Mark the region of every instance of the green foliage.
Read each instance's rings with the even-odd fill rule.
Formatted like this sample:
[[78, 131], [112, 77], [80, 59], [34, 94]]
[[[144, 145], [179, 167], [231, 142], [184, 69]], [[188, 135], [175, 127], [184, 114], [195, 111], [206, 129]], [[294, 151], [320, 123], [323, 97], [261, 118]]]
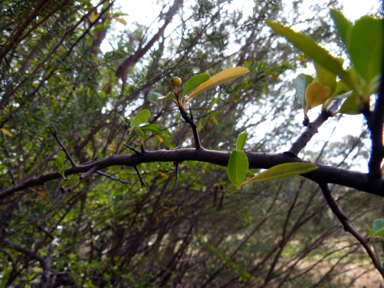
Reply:
[[240, 185], [242, 189], [246, 185], [259, 182], [278, 179], [289, 177], [306, 173], [316, 170], [318, 168], [316, 165], [308, 163], [285, 163], [287, 164], [282, 164], [274, 166], [266, 171], [261, 173], [256, 176], [249, 179]]
[[[262, 33], [264, 19], [283, 19], [282, 1], [257, 1], [250, 17], [244, 17], [240, 11], [227, 12], [229, 1], [196, 1], [191, 12], [187, 6], [163, 9], [158, 19], [181, 21], [174, 32], [164, 37], [157, 33], [167, 21], [161, 21], [150, 27], [133, 23], [107, 1], [90, 13], [94, 6], [88, 0], [64, 3], [56, 1], [31, 2], [18, 0], [2, 2], [0, 36], [4, 50], [9, 43], [16, 43], [2, 61], [0, 92], [0, 128], [3, 133], [0, 166], [0, 186], [2, 190], [14, 187], [9, 170], [11, 166], [17, 184], [58, 170], [63, 177], [15, 194], [0, 203], [0, 240], [5, 239], [17, 246], [1, 244], [0, 257], [1, 285], [20, 287], [39, 285], [43, 271], [41, 263], [30, 254], [20, 252], [20, 247], [48, 260], [51, 253], [49, 287], [174, 287], [178, 286], [213, 287], [323, 286], [345, 287], [351, 279], [336, 278], [348, 272], [351, 264], [361, 264], [360, 273], [370, 270], [366, 256], [355, 245], [355, 241], [343, 232], [319, 194], [317, 186], [303, 178], [294, 177], [245, 186], [242, 191], [234, 191], [231, 180], [238, 188], [249, 175], [247, 157], [243, 151], [246, 138], [248, 151], [269, 152], [283, 151], [300, 132], [299, 109], [288, 96], [291, 83], [281, 83], [285, 76], [306, 63], [305, 57], [297, 57], [290, 45], [275, 42], [275, 36]], [[197, 101], [189, 101], [203, 146], [207, 149], [229, 151], [236, 147], [230, 171], [223, 167], [195, 161], [142, 163], [137, 167], [149, 189], [144, 188], [136, 171], [125, 163], [105, 168], [94, 166], [96, 172], [79, 181], [80, 174], [65, 175], [67, 157], [46, 129], [46, 122], [60, 135], [60, 139], [79, 168], [115, 154], [121, 142], [137, 149], [142, 143], [148, 151], [193, 147], [193, 134], [171, 101], [154, 102], [162, 99], [177, 100], [176, 91], [167, 84], [175, 76], [188, 80], [182, 94], [187, 97], [210, 88], [209, 93], [200, 93]], [[352, 221], [361, 230], [381, 213], [380, 200], [337, 186], [332, 192], [338, 196], [347, 215], [360, 211]], [[368, 155], [365, 139], [351, 136], [335, 143], [331, 141], [321, 154], [321, 161], [347, 168]], [[326, 43], [333, 41], [327, 18], [320, 24], [308, 14], [307, 31], [315, 41]], [[126, 22], [125, 32], [112, 38], [113, 47], [107, 51], [99, 44], [106, 42], [115, 24], [121, 26]], [[306, 87], [314, 81], [306, 74], [297, 91], [304, 105]], [[242, 67], [242, 76], [219, 74], [237, 66]], [[345, 83], [338, 82], [334, 94], [346, 98]], [[316, 159], [319, 151], [307, 148], [306, 157]], [[41, 11], [29, 24], [22, 22], [34, 11]], [[295, 1], [293, 16], [300, 12], [301, 4]], [[359, 84], [359, 72], [347, 74]], [[11, 35], [21, 35], [20, 41], [12, 41]], [[236, 42], [239, 50], [232, 54], [232, 44]], [[37, 10], [35, 5], [49, 3], [43, 9]], [[119, 154], [131, 153], [123, 145]], [[178, 168], [178, 182], [175, 186], [176, 164]], [[129, 154], [130, 160], [142, 156]], [[19, 27], [28, 27], [19, 34]], [[369, 91], [376, 91], [372, 83]], [[216, 75], [209, 79], [205, 75]]]
[[304, 74], [300, 74], [296, 77], [295, 82], [296, 95], [297, 95], [300, 102], [303, 107], [306, 107], [305, 94], [306, 89], [310, 83], [311, 84], [313, 81], [313, 77], [309, 75]]
[[384, 42], [383, 19], [375, 19], [365, 16], [355, 22], [354, 26], [349, 28], [346, 45], [352, 62], [356, 71], [365, 81], [368, 85], [371, 84], [372, 80], [381, 74], [382, 70], [383, 56]]
[[201, 84], [206, 81], [210, 78], [210, 75], [206, 73], [204, 73], [195, 76], [188, 80], [188, 81], [185, 86], [183, 91], [182, 96], [183, 97], [192, 90]]

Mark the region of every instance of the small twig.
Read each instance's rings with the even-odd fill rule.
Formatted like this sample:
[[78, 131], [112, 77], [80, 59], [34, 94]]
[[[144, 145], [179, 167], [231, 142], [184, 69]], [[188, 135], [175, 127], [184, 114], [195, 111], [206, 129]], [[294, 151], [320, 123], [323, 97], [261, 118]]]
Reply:
[[349, 222], [347, 217], [344, 213], [339, 207], [337, 203], [333, 197], [327, 183], [318, 183], [321, 189], [329, 207], [330, 207], [332, 211], [337, 217], [343, 226], [344, 230], [348, 232], [354, 236], [360, 243], [364, 248], [368, 254], [372, 261], [375, 267], [380, 273], [383, 277], [381, 265], [374, 253], [368, 244], [368, 239], [362, 236]]
[[42, 186], [51, 203], [52, 205], [53, 203], [52, 199], [49, 193], [46, 189], [43, 183]]
[[125, 181], [114, 177], [100, 171], [95, 172], [98, 173], [98, 174], [106, 177], [112, 180], [118, 181], [124, 184], [133, 184], [129, 181]]
[[195, 141], [196, 149], [197, 150], [203, 149], [202, 148], [200, 141], [199, 136], [197, 129], [197, 125], [194, 122], [193, 118], [193, 114], [191, 108], [190, 109], [189, 108], [191, 117], [189, 117], [187, 113], [183, 107], [179, 105], [179, 109], [182, 117], [186, 122], [190, 124], [192, 129]]
[[99, 166], [97, 165], [93, 167], [85, 173], [79, 177], [79, 180], [82, 180], [86, 178], [92, 174], [99, 169]]
[[123, 145], [131, 150], [137, 154], [141, 156], [145, 155], [141, 152], [130, 146], [123, 143], [122, 145]]
[[43, 196], [36, 191], [31, 188], [27, 188], [27, 190], [32, 192], [41, 197], [45, 197]]
[[176, 150], [181, 148], [183, 146], [181, 145], [180, 145], [176, 147], [171, 150]]
[[318, 132], [318, 128], [332, 115], [331, 112], [325, 111], [323, 111], [314, 122], [309, 123], [309, 124], [306, 129], [292, 145], [288, 153], [297, 157], [297, 156], [300, 152], [304, 148], [314, 135]]
[[60, 178], [57, 185], [55, 189], [54, 197], [55, 201], [57, 200], [56, 197], [58, 192], [63, 178]]
[[50, 126], [48, 125], [47, 125], [51, 133], [54, 137], [65, 153], [67, 157], [71, 163], [71, 164], [73, 167], [77, 167], [77, 166], [71, 157], [68, 151], [59, 139], [58, 140], [57, 132], [52, 130]]
[[144, 186], [149, 192], [149, 189], [143, 180], [142, 176], [141, 176], [140, 172], [137, 167], [136, 165], [134, 166], [133, 166], [135, 170], [138, 175], [142, 186]]
[[120, 141], [117, 146], [115, 153], [116, 154], [118, 155], [120, 151], [122, 145], [124, 141], [124, 140], [127, 136], [129, 129], [130, 126], [126, 124], [125, 124], [124, 128], [124, 132]]

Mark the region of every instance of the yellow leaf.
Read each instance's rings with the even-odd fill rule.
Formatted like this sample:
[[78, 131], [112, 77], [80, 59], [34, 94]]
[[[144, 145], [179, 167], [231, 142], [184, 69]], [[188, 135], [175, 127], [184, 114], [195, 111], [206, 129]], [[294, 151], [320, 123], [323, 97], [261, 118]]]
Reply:
[[96, 9], [91, 13], [91, 17], [90, 20], [92, 23], [96, 21], [96, 20], [99, 16], [99, 15]]
[[309, 85], [308, 86], [305, 93], [306, 105], [306, 110], [311, 109], [320, 105], [324, 103], [329, 97], [331, 92], [331, 88], [330, 87], [321, 85], [322, 84], [318, 82], [314, 82]]
[[159, 171], [156, 172], [161, 175], [163, 178], [167, 179], [168, 177], [166, 174]]
[[110, 147], [108, 147], [107, 150], [109, 150], [113, 152], [116, 150]]
[[209, 89], [219, 85], [228, 81], [239, 77], [249, 72], [250, 71], [246, 68], [242, 67], [235, 67], [237, 68], [233, 68], [225, 70], [213, 76], [208, 80], [197, 87], [190, 95], [185, 101], [183, 104], [183, 108], [185, 108], [187, 102], [194, 97], [199, 94]]
[[126, 21], [120, 18], [116, 17], [112, 18], [119, 22], [123, 24], [124, 25], [128, 24], [127, 23]]
[[10, 132], [3, 128], [1, 128], [0, 131], [1, 131], [5, 134], [10, 137], [12, 137], [12, 134]]

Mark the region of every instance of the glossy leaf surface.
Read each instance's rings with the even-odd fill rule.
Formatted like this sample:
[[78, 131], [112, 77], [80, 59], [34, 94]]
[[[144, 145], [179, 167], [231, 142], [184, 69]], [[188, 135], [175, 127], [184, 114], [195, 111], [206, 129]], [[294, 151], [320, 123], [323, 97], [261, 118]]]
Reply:
[[209, 89], [217, 86], [228, 81], [239, 77], [249, 72], [250, 71], [246, 68], [242, 67], [235, 67], [237, 68], [233, 68], [225, 70], [211, 77], [210, 79], [203, 83], [194, 90], [185, 101], [182, 106], [185, 107], [186, 103], [191, 99], [197, 95]]
[[338, 112], [339, 113], [348, 114], [353, 115], [360, 114], [358, 105], [357, 104], [358, 95], [356, 93], [352, 93], [344, 102]]
[[351, 60], [357, 73], [369, 84], [377, 75], [381, 74], [383, 60], [383, 20], [376, 19], [366, 16], [365, 16], [357, 20], [350, 32], [347, 45]]
[[248, 159], [244, 152], [239, 150], [235, 150], [231, 153], [227, 169], [227, 174], [230, 181], [238, 188], [240, 187], [240, 186], [244, 181], [246, 177], [248, 170], [249, 164]]
[[163, 130], [157, 126], [152, 124], [146, 124], [142, 126], [139, 126], [140, 129], [145, 131], [149, 131], [160, 134], [163, 133]]
[[338, 59], [329, 54], [329, 52], [319, 45], [306, 35], [301, 33], [296, 32], [290, 28], [275, 22], [268, 20], [264, 22], [273, 29], [279, 35], [283, 36], [297, 48], [306, 54], [310, 58], [317, 62], [325, 68], [334, 74], [339, 75], [342, 80], [352, 87], [355, 87], [354, 83], [347, 72], [342, 68], [342, 64], [338, 60]]
[[285, 164], [277, 165], [258, 175], [244, 182], [241, 186], [241, 188], [248, 184], [265, 181], [289, 177], [306, 173], [310, 172], [318, 168], [316, 165], [307, 163], [287, 163]]
[[319, 82], [314, 82], [307, 87], [305, 95], [306, 103], [306, 109], [311, 109], [320, 105], [324, 103], [329, 97], [331, 92], [331, 88], [330, 87], [321, 85]]
[[195, 88], [206, 81], [210, 78], [210, 75], [208, 73], [204, 73], [195, 76], [190, 79], [189, 79], [184, 88], [183, 93], [183, 97], [193, 89]]
[[305, 99], [305, 93], [306, 89], [313, 81], [313, 77], [309, 75], [305, 74], [300, 74], [296, 77], [295, 82], [296, 95], [297, 95], [299, 100], [303, 107], [305, 107], [306, 102]]
[[345, 45], [347, 45], [347, 39], [348, 33], [352, 26], [352, 23], [338, 10], [332, 8], [331, 10], [330, 8], [330, 14], [334, 22], [339, 36], [344, 44]]
[[242, 133], [242, 135], [241, 133], [237, 139], [236, 148], [236, 150], [243, 150], [245, 144], [246, 138], [247, 140], [248, 133]]
[[133, 127], [140, 124], [144, 123], [148, 121], [151, 115], [149, 110], [145, 109], [145, 110], [140, 111], [134, 118], [132, 122], [132, 127]]

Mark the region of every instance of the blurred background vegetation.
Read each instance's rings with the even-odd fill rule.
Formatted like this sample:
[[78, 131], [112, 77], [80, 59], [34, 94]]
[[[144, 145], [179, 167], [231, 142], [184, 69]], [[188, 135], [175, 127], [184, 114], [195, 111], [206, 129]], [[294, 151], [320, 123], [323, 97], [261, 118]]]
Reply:
[[[230, 0], [165, 1], [159, 14], [149, 28], [140, 23], [125, 23], [124, 11], [118, 9], [113, 1], [105, 0], [98, 4], [83, 0], [2, 1], [0, 5], [0, 126], [1, 132], [0, 189], [4, 190], [32, 177], [57, 170], [56, 158], [60, 148], [46, 125], [53, 129], [78, 164], [113, 155], [124, 132], [123, 116], [131, 118], [143, 109], [150, 109], [152, 117], [149, 122], [157, 125], [166, 131], [161, 135], [150, 135], [144, 143], [147, 150], [192, 146], [193, 136], [190, 127], [184, 122], [172, 101], [151, 103], [146, 99], [149, 92], [169, 93], [169, 80], [176, 75], [185, 81], [197, 74], [207, 72], [211, 75], [228, 68], [242, 65], [251, 71], [246, 76], [199, 95], [191, 104], [203, 146], [210, 149], [233, 150], [238, 135], [246, 130], [249, 134], [245, 150], [263, 152], [283, 152], [301, 133], [302, 110], [293, 93], [293, 83], [285, 79], [307, 64], [307, 60], [288, 44], [281, 41], [263, 24], [265, 19], [277, 20], [289, 26], [300, 23], [311, 37], [323, 44], [330, 44], [341, 55], [342, 47], [336, 38], [329, 18], [315, 16], [331, 7], [339, 7], [337, 1], [313, 3], [311, 15], [301, 10], [304, 1], [293, 1], [289, 12], [281, 0], [254, 1], [252, 16], [244, 16], [241, 11], [228, 11]], [[57, 181], [0, 200], [0, 287], [156, 287], [361, 287], [379, 283], [379, 276], [355, 238], [345, 233], [323, 199], [317, 185], [303, 178], [296, 177], [247, 186], [243, 191], [236, 191], [227, 179], [225, 167], [189, 161], [180, 163], [180, 176], [175, 186], [175, 163], [145, 163], [138, 167], [149, 190], [141, 186], [138, 176], [132, 167], [112, 167], [102, 172], [128, 182], [124, 184], [96, 173], [78, 185], [71, 193], [61, 193]], [[348, 136], [337, 142], [326, 142], [317, 150], [306, 151], [306, 159], [347, 168], [367, 158], [366, 134], [363, 130], [359, 137]], [[356, 228], [363, 234], [374, 220], [383, 216], [382, 199], [342, 187], [333, 187], [340, 205]], [[139, 148], [140, 140], [133, 134], [125, 140], [128, 145]], [[127, 24], [125, 32], [112, 34], [113, 25]], [[113, 40], [111, 50], [102, 52], [101, 46], [106, 39]], [[133, 153], [124, 147], [120, 153]]]

